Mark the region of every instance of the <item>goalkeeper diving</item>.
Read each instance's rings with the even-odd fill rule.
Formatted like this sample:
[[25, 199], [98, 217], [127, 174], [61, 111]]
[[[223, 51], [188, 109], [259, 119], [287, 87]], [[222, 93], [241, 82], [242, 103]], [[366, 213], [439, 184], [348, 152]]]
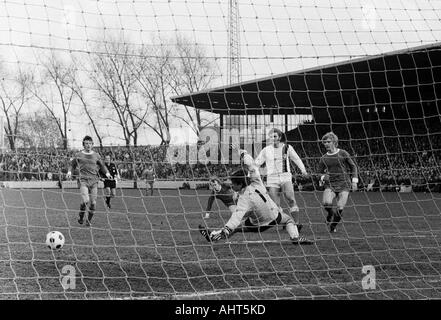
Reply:
[[239, 196], [235, 211], [232, 214], [230, 218], [223, 228], [212, 231], [200, 225], [199, 230], [208, 242], [214, 242], [231, 237], [236, 231], [251, 232], [262, 232], [274, 226], [280, 225], [285, 226], [288, 233], [293, 244], [313, 244], [313, 241], [299, 235], [299, 230], [291, 217], [283, 212], [283, 210], [270, 198], [262, 181], [258, 170], [250, 159], [250, 156], [241, 152], [242, 165], [248, 168], [238, 170], [230, 177], [232, 189], [238, 192]]

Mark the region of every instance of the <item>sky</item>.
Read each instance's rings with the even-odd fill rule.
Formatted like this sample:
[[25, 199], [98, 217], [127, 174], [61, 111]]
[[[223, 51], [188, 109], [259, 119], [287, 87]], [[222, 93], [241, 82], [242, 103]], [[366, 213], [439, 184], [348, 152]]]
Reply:
[[[240, 24], [241, 81], [245, 81], [303, 69], [437, 42], [441, 40], [441, 0], [345, 0], [238, 0]], [[169, 38], [178, 33], [183, 35], [203, 46], [208, 56], [214, 59], [216, 78], [211, 87], [227, 85], [228, 37], [228, 1], [218, 0], [79, 0], [75, 1], [57, 0], [5, 0], [0, 3], [0, 56], [4, 66], [10, 70], [19, 65], [29, 67], [36, 66], [39, 56], [53, 48], [62, 53], [91, 51], [96, 38], [104, 29], [106, 33], [124, 33], [132, 42], [141, 46], [151, 44], [150, 37]], [[84, 131], [80, 124], [87, 123], [79, 111], [70, 122], [73, 143], [77, 143]], [[191, 139], [191, 129], [178, 127], [173, 130], [174, 140]], [[146, 132], [142, 134], [144, 143], [157, 143], [151, 133]], [[106, 124], [111, 132], [113, 124]], [[29, 110], [36, 106], [28, 106]]]

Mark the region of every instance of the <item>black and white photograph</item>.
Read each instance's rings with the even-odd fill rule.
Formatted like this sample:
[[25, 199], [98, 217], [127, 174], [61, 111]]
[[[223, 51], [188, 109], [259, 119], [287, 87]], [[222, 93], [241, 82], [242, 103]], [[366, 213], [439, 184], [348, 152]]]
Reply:
[[[441, 300], [441, 1], [437, 0], [66, 0], [4, 0], [0, 6], [0, 300], [86, 300], [163, 302], [164, 318], [270, 318], [277, 304], [289, 300]], [[303, 307], [283, 303], [279, 310], [290, 312]]]

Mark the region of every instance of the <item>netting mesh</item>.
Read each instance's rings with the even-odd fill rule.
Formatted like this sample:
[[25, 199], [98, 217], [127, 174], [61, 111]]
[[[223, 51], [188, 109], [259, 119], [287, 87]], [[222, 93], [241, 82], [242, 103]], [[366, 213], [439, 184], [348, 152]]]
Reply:
[[[103, 1], [81, 0], [74, 3], [25, 0], [0, 2], [0, 94], [2, 145], [0, 176], [0, 298], [18, 299], [280, 299], [321, 298], [424, 299], [441, 297], [440, 227], [441, 223], [440, 117], [441, 47], [440, 1], [350, 1], [239, 1], [233, 11], [226, 1]], [[224, 179], [241, 166], [227, 145], [224, 135], [247, 147], [254, 158], [264, 145], [268, 128], [281, 128], [311, 174], [302, 178], [295, 166], [293, 183], [304, 234], [316, 241], [312, 246], [294, 246], [281, 226], [259, 233], [238, 233], [226, 241], [208, 244], [198, 231], [198, 224], [220, 229], [232, 213], [217, 199], [208, 219], [203, 219], [209, 198], [208, 179], [214, 175]], [[339, 136], [339, 147], [349, 152], [359, 168], [359, 192], [351, 192], [338, 233], [331, 234], [326, 226], [317, 166], [324, 152], [321, 136], [331, 130]], [[109, 155], [121, 174], [110, 207], [106, 203], [106, 191], [100, 181], [95, 215], [91, 226], [77, 224], [81, 199], [75, 179], [65, 178], [71, 159], [81, 148], [84, 135], [93, 136], [94, 150], [104, 156]], [[60, 230], [67, 240], [61, 251], [50, 251], [44, 243], [47, 232]], [[211, 140], [201, 134], [208, 129], [222, 134]], [[151, 166], [154, 178], [146, 178], [142, 171]], [[231, 76], [238, 73], [243, 83], [231, 83]], [[200, 151], [204, 144], [209, 153]]]

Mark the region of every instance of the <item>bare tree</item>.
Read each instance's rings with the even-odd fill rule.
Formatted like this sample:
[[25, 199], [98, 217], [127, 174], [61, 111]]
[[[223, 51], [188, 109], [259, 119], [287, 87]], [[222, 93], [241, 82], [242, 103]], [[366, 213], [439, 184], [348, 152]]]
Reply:
[[63, 146], [64, 141], [60, 139], [58, 124], [54, 120], [52, 114], [45, 108], [45, 109], [24, 115], [21, 122], [20, 130], [17, 135], [17, 145], [21, 147], [30, 148], [57, 148]]
[[148, 119], [143, 120], [144, 124], [156, 133], [161, 140], [161, 145], [168, 145], [171, 139], [170, 130], [175, 115], [173, 105], [168, 98], [173, 91], [170, 81], [173, 76], [172, 73], [177, 71], [173, 66], [173, 60], [172, 51], [164, 45], [158, 44], [147, 48], [143, 48], [140, 54], [143, 58], [142, 62], [139, 66], [138, 81], [140, 88], [140, 93], [148, 107], [150, 107], [151, 112]]
[[[75, 78], [76, 70], [72, 63], [65, 63], [58, 55], [57, 57], [53, 51], [49, 56], [45, 57], [41, 64], [42, 68], [41, 85], [33, 85], [32, 92], [38, 100], [46, 109], [57, 125], [63, 144], [63, 148], [67, 150], [68, 144], [68, 130], [67, 126], [70, 110], [72, 106], [74, 95], [70, 81]], [[61, 111], [61, 117], [59, 114]]]
[[93, 130], [98, 140], [100, 148], [103, 149], [103, 138], [101, 133], [98, 127], [97, 123], [99, 119], [95, 114], [91, 105], [90, 102], [92, 99], [92, 97], [87, 95], [88, 91], [86, 87], [82, 84], [79, 75], [79, 68], [80, 62], [73, 56], [73, 63], [77, 71], [71, 75], [72, 78], [67, 79], [66, 85], [68, 85], [80, 102], [82, 109], [86, 115], [89, 120]]
[[146, 107], [137, 105], [135, 97], [137, 90], [137, 83], [140, 59], [132, 45], [127, 42], [121, 37], [103, 39], [95, 50], [95, 54], [91, 55], [89, 78], [102, 96], [106, 98], [109, 108], [109, 114], [106, 119], [117, 123], [121, 128], [126, 146], [130, 146], [133, 141], [133, 146], [137, 146], [138, 140], [138, 131], [145, 121], [148, 112]]
[[[171, 86], [174, 90], [174, 95], [180, 95], [185, 93], [201, 91], [208, 88], [215, 78], [213, 63], [207, 56], [203, 47], [183, 36], [177, 34], [174, 49], [176, 57], [173, 62], [173, 67], [175, 71], [171, 73], [172, 77], [170, 78]], [[212, 124], [213, 120], [204, 115], [204, 111], [194, 108], [188, 106], [184, 106], [186, 117], [177, 116], [193, 129], [196, 134], [199, 134], [200, 130]]]
[[20, 68], [17, 69], [17, 73], [12, 76], [12, 79], [7, 79], [3, 78], [0, 85], [0, 102], [3, 113], [5, 117], [5, 133], [7, 137], [10, 149], [15, 151], [16, 145], [16, 141], [20, 128], [21, 116], [25, 105], [30, 99], [31, 95], [28, 89], [34, 81], [32, 72], [25, 71]]

